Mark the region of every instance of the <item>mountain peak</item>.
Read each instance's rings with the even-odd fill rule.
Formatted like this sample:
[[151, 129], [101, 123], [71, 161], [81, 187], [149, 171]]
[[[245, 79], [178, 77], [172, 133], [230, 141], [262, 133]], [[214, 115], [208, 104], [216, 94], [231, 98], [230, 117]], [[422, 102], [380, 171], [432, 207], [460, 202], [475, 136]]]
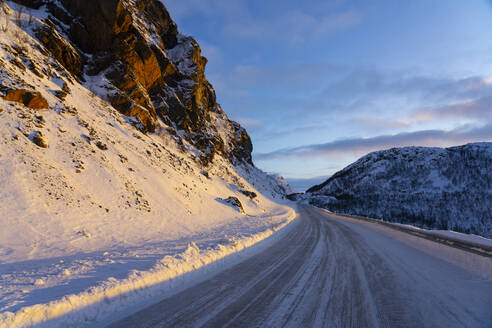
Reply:
[[412, 147], [394, 148], [370, 153], [335, 174], [321, 184], [310, 188], [307, 192], [311, 197], [311, 203], [338, 212], [379, 218], [383, 216], [385, 220], [413, 224], [432, 228], [447, 229], [490, 236], [492, 232], [492, 219], [488, 206], [491, 202], [492, 188], [492, 143], [482, 142], [446, 148], [430, 147]]

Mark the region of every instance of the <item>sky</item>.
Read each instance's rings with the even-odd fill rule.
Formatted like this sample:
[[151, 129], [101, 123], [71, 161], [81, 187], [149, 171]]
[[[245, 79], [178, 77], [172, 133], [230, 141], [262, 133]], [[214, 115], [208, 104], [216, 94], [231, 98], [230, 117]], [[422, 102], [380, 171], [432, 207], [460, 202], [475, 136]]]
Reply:
[[208, 61], [206, 75], [216, 90], [217, 100], [230, 118], [242, 124], [251, 136], [254, 148], [253, 157], [255, 165], [264, 170], [281, 174], [298, 190], [319, 182], [371, 151], [404, 146], [449, 146], [481, 141], [492, 141], [492, 0], [400, 0], [310, 0], [162, 0], [182, 33], [195, 37]]

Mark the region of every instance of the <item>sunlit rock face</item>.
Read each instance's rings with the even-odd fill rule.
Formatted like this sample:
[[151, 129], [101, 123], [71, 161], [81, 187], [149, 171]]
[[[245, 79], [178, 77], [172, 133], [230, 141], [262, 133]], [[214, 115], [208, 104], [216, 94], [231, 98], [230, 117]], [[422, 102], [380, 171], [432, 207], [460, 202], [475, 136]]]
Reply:
[[344, 169], [336, 173], [322, 184], [310, 188], [307, 192], [312, 204], [337, 212], [360, 215], [397, 222], [414, 224], [424, 227], [439, 229], [447, 229], [487, 236], [492, 236], [492, 214], [490, 210], [492, 202], [492, 143], [476, 143], [457, 147], [443, 148], [412, 147], [398, 148], [370, 153]]
[[239, 124], [230, 120], [217, 103], [214, 89], [204, 75], [207, 58], [202, 56], [198, 43], [191, 37], [182, 35], [163, 4], [156, 0], [38, 0], [34, 1], [16, 0], [22, 4], [37, 9], [44, 5], [49, 15], [44, 21], [44, 26], [37, 26], [35, 33], [40, 42], [73, 76], [109, 102], [124, 115], [134, 118], [140, 129], [145, 132], [153, 132], [162, 125], [174, 130], [201, 151], [200, 158], [205, 165], [211, 162], [216, 154], [220, 154], [235, 162], [246, 162], [251, 164], [252, 143], [247, 133]]
[[45, 109], [49, 107], [48, 103], [44, 97], [38, 92], [31, 92], [25, 89], [7, 89], [3, 98], [8, 101], [12, 101], [16, 102], [21, 103], [27, 107], [33, 109]]

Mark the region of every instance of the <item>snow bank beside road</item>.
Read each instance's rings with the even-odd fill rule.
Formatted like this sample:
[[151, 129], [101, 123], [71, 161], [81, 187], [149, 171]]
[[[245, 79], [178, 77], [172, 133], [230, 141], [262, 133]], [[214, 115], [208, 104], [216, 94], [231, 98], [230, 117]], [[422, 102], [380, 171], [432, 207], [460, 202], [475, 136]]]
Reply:
[[[149, 271], [134, 271], [130, 276], [123, 280], [109, 279], [101, 285], [92, 288], [80, 294], [68, 295], [57, 301], [22, 308], [15, 313], [9, 312], [3, 313], [0, 317], [0, 328], [24, 327], [35, 325], [42, 327], [58, 327], [77, 326], [107, 319], [108, 316], [117, 316], [119, 311], [125, 309], [125, 316], [129, 313], [127, 309], [129, 307], [136, 311], [136, 302], [142, 304], [149, 300], [162, 298], [173, 294], [178, 291], [246, 258], [281, 237], [292, 225], [286, 226], [295, 218], [296, 214], [293, 208], [277, 215], [276, 222], [281, 221], [274, 226], [258, 233], [235, 240], [229, 240], [207, 249], [200, 249], [195, 243], [191, 243], [184, 252], [174, 256], [166, 256]], [[282, 217], [279, 221], [278, 215]]]
[[422, 236], [431, 237], [437, 241], [449, 244], [460, 244], [460, 246], [472, 249], [478, 250], [483, 253], [488, 254], [492, 254], [492, 239], [486, 238], [478, 235], [470, 234], [466, 234], [450, 230], [430, 230], [410, 225], [393, 222], [377, 220], [377, 219], [366, 217], [332, 212], [326, 209], [320, 208], [323, 211], [329, 214], [362, 220], [375, 223], [405, 231], [412, 233], [414, 232]]

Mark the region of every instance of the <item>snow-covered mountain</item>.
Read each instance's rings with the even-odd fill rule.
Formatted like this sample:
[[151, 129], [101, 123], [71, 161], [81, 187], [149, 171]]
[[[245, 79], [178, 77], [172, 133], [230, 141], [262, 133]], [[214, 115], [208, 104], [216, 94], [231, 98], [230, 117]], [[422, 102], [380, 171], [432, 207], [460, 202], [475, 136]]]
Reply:
[[374, 152], [363, 157], [332, 176], [323, 183], [310, 188], [307, 193], [311, 203], [336, 212], [365, 216], [397, 222], [438, 229], [452, 230], [492, 237], [492, 143], [473, 143], [468, 145], [446, 148], [406, 147]]
[[[241, 238], [251, 238], [292, 219], [292, 209], [282, 204], [287, 188], [282, 181], [257, 169], [251, 161], [252, 144], [247, 132], [237, 123], [229, 119], [217, 102], [214, 90], [204, 75], [206, 60], [200, 53], [200, 47], [192, 37], [181, 35], [163, 4], [156, 0], [17, 0], [0, 2], [0, 262], [4, 266], [0, 278], [0, 312], [11, 311], [0, 322], [17, 317], [11, 313], [28, 305], [51, 301], [102, 283], [112, 285], [105, 279], [124, 278], [139, 270], [170, 268], [169, 261], [177, 263], [187, 256], [172, 257], [191, 247], [191, 254], [229, 244], [239, 245]], [[78, 308], [72, 299], [70, 307]], [[143, 256], [148, 260], [134, 261]], [[85, 276], [90, 270], [92, 279]]]

